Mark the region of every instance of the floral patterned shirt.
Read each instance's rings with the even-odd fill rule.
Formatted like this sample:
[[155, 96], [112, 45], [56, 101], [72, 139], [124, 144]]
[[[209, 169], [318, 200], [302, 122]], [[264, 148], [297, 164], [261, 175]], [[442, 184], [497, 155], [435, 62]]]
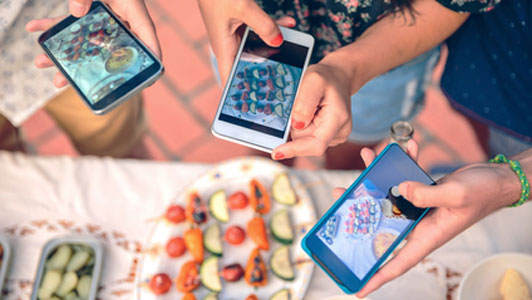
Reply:
[[[391, 0], [255, 0], [263, 9], [275, 19], [285, 16], [290, 16], [296, 19], [296, 29], [313, 35], [316, 40], [314, 52], [311, 62], [315, 63], [329, 53], [356, 40], [365, 30], [385, 15], [396, 10]], [[436, 0], [449, 9], [461, 12], [482, 12], [491, 10], [501, 0]]]

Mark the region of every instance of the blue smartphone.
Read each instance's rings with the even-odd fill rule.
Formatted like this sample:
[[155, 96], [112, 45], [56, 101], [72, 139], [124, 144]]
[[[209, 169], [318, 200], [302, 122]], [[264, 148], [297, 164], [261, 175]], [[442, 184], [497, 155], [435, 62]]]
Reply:
[[346, 191], [307, 234], [302, 241], [302, 247], [306, 252], [345, 293], [352, 294], [358, 292], [369, 280], [399, 244], [425, 215], [430, 208], [418, 208], [399, 194], [398, 185], [405, 181], [416, 181], [429, 185], [436, 184], [421, 168], [415, 161], [396, 144], [392, 144], [386, 147], [383, 151]]

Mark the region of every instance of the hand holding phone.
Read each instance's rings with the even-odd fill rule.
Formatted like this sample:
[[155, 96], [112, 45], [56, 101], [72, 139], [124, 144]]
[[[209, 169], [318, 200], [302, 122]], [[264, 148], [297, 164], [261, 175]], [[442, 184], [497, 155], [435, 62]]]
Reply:
[[[412, 229], [423, 217], [429, 209], [415, 207], [398, 193], [397, 186], [405, 180], [413, 180], [430, 184], [434, 183], [398, 145], [394, 144], [388, 147], [374, 160], [375, 156], [373, 152], [367, 149], [361, 153], [366, 164], [373, 161], [366, 171], [349, 188], [332, 207], [307, 234], [302, 243], [303, 248], [346, 293], [354, 293], [360, 290], [386, 260], [387, 258]], [[409, 152], [415, 156], [417, 152], [417, 145], [413, 142], [409, 144]], [[362, 296], [367, 295], [368, 291], [365, 287], [365, 291]]]
[[[69, 81], [80, 96], [93, 111], [98, 114], [105, 113], [143, 88], [154, 82], [163, 72], [162, 64], [155, 54], [136, 37], [129, 30], [113, 12], [101, 2], [93, 1], [88, 14], [78, 19], [72, 16], [65, 18], [42, 34], [39, 39], [40, 45], [48, 56], [40, 56], [36, 58], [36, 64], [41, 67], [50, 67], [50, 60], [59, 68], [64, 77]], [[147, 13], [143, 2], [134, 1], [128, 4], [133, 8], [128, 10], [130, 15], [138, 15], [144, 9], [144, 17], [139, 17], [133, 25], [139, 25], [143, 34], [154, 48], [159, 51], [157, 40], [153, 40], [150, 32], [154, 34], [153, 25]], [[38, 20], [28, 23], [27, 27], [29, 31], [36, 31], [51, 24], [54, 20]], [[54, 83], [58, 86], [62, 85], [62, 76], [56, 76]], [[144, 22], [148, 22], [150, 26], [146, 26]]]
[[283, 27], [280, 28], [285, 41], [278, 47], [272, 47], [263, 42], [259, 36], [248, 27], [244, 33], [239, 51], [236, 57], [212, 126], [212, 132], [215, 136], [263, 151], [270, 152], [276, 147], [286, 142], [289, 132], [292, 107], [297, 94], [302, 76], [308, 64], [314, 43], [314, 38], [310, 35]]

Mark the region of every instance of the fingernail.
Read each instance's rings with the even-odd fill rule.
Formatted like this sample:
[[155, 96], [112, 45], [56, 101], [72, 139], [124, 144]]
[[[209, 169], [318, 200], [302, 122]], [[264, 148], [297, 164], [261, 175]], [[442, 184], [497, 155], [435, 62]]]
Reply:
[[272, 41], [271, 39], [271, 44], [275, 46], [277, 46], [281, 45], [283, 41], [283, 37], [281, 33], [279, 33]]
[[293, 123], [293, 127], [296, 129], [303, 129], [305, 125], [305, 123], [300, 121], [295, 121], [294, 119]]
[[72, 1], [70, 7], [72, 15], [79, 17], [85, 15], [87, 12], [89, 7], [88, 6], [83, 4], [76, 1]]
[[274, 157], [276, 160], [282, 159], [284, 158], [284, 154], [280, 152], [277, 152]]
[[289, 24], [289, 27], [292, 28], [296, 26], [296, 25], [295, 21], [294, 23]]
[[399, 193], [405, 198], [408, 199], [407, 194], [408, 189], [408, 185], [407, 183], [403, 183], [398, 186]]

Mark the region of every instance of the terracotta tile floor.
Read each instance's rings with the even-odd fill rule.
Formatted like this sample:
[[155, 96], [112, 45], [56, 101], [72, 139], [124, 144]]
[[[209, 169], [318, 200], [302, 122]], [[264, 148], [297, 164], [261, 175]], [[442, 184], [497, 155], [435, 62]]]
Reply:
[[[212, 72], [210, 65], [208, 39], [195, 0], [174, 1], [168, 0], [147, 0], [149, 9], [155, 21], [162, 46], [166, 73], [157, 83], [144, 91], [145, 106], [149, 124], [149, 131], [144, 140], [152, 159], [164, 161], [169, 160], [213, 163], [233, 157], [249, 154], [249, 149], [214, 138], [210, 132], [209, 127], [219, 101], [221, 91]], [[431, 88], [427, 95], [426, 106], [414, 122], [417, 137], [421, 145], [420, 164], [427, 169], [440, 165], [456, 165], [485, 159], [466, 120], [451, 109], [438, 88]], [[51, 119], [42, 110], [37, 113], [22, 126], [22, 131], [30, 152], [42, 155], [78, 155], [66, 136], [59, 130]], [[295, 167], [314, 169], [321, 167], [323, 163], [322, 158], [300, 158], [295, 162]], [[441, 72], [442, 64], [436, 72]]]

